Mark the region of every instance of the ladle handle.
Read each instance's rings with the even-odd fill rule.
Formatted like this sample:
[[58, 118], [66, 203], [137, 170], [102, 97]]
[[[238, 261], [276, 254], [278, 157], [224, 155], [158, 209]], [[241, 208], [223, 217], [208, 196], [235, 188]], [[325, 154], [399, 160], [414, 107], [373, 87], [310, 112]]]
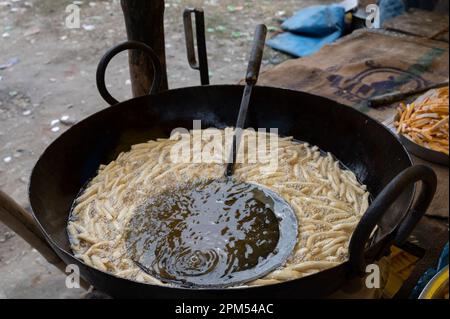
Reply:
[[[407, 240], [413, 230], [427, 210], [434, 196], [437, 185], [437, 178], [435, 172], [429, 167], [422, 165], [416, 165], [404, 170], [393, 179], [389, 183], [374, 200], [368, 209], [362, 217], [351, 237], [349, 248], [349, 260], [353, 273], [360, 275], [365, 275], [366, 265], [377, 260], [387, 253], [392, 244], [401, 245]], [[405, 215], [390, 229], [382, 230], [385, 234], [382, 238], [373, 243], [370, 243], [372, 234], [391, 206], [408, 187], [420, 181], [422, 186], [414, 204]]]
[[248, 109], [253, 86], [257, 83], [263, 54], [267, 29], [265, 25], [261, 24], [256, 27], [253, 44], [249, 60], [246, 76], [246, 84], [243, 95], [235, 128], [230, 156], [225, 172], [225, 177], [232, 177], [234, 170], [234, 163], [236, 162], [237, 154], [239, 150], [242, 132], [247, 116]]
[[260, 70], [263, 54], [266, 36], [267, 32], [267, 27], [263, 24], [259, 24], [256, 28], [253, 45], [249, 61], [246, 77], [246, 83], [249, 85], [255, 85], [257, 82]]

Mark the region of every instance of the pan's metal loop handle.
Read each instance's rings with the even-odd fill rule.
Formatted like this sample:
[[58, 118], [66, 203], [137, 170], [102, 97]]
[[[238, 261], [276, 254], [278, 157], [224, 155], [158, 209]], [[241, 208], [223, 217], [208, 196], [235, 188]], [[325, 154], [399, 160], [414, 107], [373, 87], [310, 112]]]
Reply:
[[[204, 11], [200, 8], [186, 8], [183, 13], [183, 19], [187, 52], [187, 56], [189, 64], [192, 69], [199, 70], [201, 81], [201, 85], [209, 85], [209, 75], [207, 54], [205, 34], [205, 30]], [[195, 22], [197, 47], [198, 62], [196, 57], [192, 24], [192, 15], [195, 15]]]
[[250, 57], [246, 77], [246, 83], [250, 85], [255, 85], [258, 79], [262, 60], [265, 43], [266, 36], [267, 32], [267, 26], [261, 24], [256, 27], [256, 29], [254, 37], [254, 41]]
[[[373, 262], [382, 256], [393, 243], [400, 245], [404, 243], [407, 239], [428, 208], [434, 196], [437, 185], [437, 179], [436, 175], [432, 169], [423, 165], [415, 165], [405, 170], [396, 176], [382, 191], [371, 204], [367, 211], [361, 219], [351, 238], [349, 249], [349, 261], [353, 272], [359, 275], [364, 275], [367, 263]], [[389, 208], [408, 186], [420, 181], [422, 182], [422, 186], [414, 204], [407, 214], [393, 228], [390, 232], [369, 247], [366, 246], [375, 228]]]
[[161, 74], [162, 68], [161, 63], [158, 57], [151, 47], [141, 42], [135, 41], [126, 41], [114, 47], [107, 51], [100, 61], [97, 68], [96, 79], [97, 87], [100, 94], [106, 102], [112, 105], [119, 103], [109, 92], [106, 87], [105, 80], [105, 75], [107, 66], [114, 56], [123, 51], [132, 49], [141, 50], [148, 54], [150, 58], [153, 68], [153, 84], [149, 94], [153, 94], [158, 92], [161, 85]]

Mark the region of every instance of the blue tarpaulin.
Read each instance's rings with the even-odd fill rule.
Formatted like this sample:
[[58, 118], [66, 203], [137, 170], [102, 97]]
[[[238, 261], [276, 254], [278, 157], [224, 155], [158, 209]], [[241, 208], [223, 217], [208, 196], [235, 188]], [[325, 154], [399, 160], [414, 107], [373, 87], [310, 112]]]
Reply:
[[[277, 50], [285, 52], [294, 56], [301, 57], [310, 55], [318, 51], [325, 45], [333, 42], [343, 35], [345, 28], [345, 5], [343, 1], [341, 4], [323, 5], [319, 5], [308, 7], [299, 11], [292, 17], [286, 20], [282, 25], [282, 29], [286, 32], [276, 36], [268, 41], [267, 45]], [[405, 5], [402, 0], [380, 0], [378, 3], [380, 10], [380, 18], [381, 22], [402, 14], [405, 12]]]
[[334, 41], [343, 35], [345, 24], [345, 11], [344, 7], [337, 5], [319, 5], [306, 8], [298, 12], [292, 17], [286, 20], [282, 25], [283, 30], [288, 31], [268, 40], [267, 45], [273, 48], [290, 54], [295, 56], [302, 57], [310, 55], [316, 52], [325, 45]]

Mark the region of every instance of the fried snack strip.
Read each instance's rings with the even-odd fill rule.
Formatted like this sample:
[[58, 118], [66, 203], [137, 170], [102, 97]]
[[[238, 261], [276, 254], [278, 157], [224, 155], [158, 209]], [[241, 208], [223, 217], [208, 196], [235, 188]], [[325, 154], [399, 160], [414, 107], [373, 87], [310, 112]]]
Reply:
[[415, 102], [406, 105], [402, 102], [397, 110], [398, 114], [398, 120], [394, 123], [398, 133], [403, 135], [420, 145], [429, 149], [449, 155], [449, 145], [448, 141], [449, 131], [449, 88], [445, 87], [438, 89], [432, 90], [420, 97]]

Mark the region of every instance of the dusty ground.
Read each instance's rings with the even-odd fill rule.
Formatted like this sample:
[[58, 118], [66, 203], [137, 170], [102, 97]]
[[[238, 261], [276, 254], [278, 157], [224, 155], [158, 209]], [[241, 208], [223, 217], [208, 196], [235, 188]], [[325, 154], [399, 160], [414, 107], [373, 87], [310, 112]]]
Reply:
[[[69, 116], [69, 122], [81, 119], [107, 106], [97, 92], [95, 85], [95, 71], [98, 60], [106, 49], [126, 38], [122, 14], [119, 1], [83, 1], [81, 5], [81, 22], [85, 28], [73, 30], [65, 28], [65, 7], [72, 1], [62, 0], [10, 0], [0, 2], [0, 66], [0, 113], [0, 188], [25, 207], [29, 206], [26, 194], [28, 181], [31, 170], [40, 153], [71, 124], [51, 123], [63, 116]], [[212, 0], [206, 1], [166, 0], [166, 42], [169, 82], [171, 88], [199, 84], [199, 74], [189, 68], [186, 60], [181, 15], [185, 6], [200, 6], [205, 9], [209, 57], [212, 83], [236, 83], [245, 72], [249, 44], [255, 24], [265, 22], [273, 34], [279, 26], [279, 21], [300, 8], [319, 1], [305, 0], [239, 0]], [[0, 223], [0, 298], [78, 298], [84, 291], [66, 289], [64, 276], [21, 239]], [[122, 54], [111, 63], [107, 80], [113, 95], [120, 99], [131, 97], [126, 54]], [[289, 58], [266, 48], [264, 69]], [[15, 65], [4, 66], [10, 62]]]

